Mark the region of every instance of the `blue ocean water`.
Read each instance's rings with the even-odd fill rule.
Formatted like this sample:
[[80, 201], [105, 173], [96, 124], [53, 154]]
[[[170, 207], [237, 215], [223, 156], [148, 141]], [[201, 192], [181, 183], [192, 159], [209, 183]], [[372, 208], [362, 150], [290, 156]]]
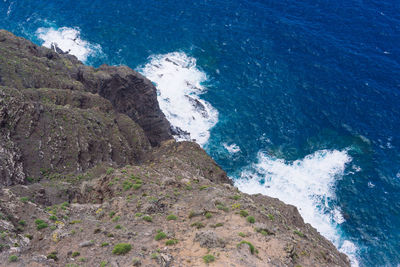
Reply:
[[359, 0], [337, 1], [305, 0], [261, 1], [232, 0], [228, 1], [113, 1], [109, 0], [73, 1], [3, 0], [0, 4], [0, 27], [40, 44], [49, 45], [54, 42], [87, 63], [96, 66], [104, 63], [116, 65], [125, 64], [147, 75], [158, 87], [160, 105], [173, 125], [189, 132], [227, 172], [241, 190], [251, 193], [258, 192], [276, 197], [297, 206], [303, 217], [351, 258], [354, 266], [399, 266], [400, 260], [400, 2], [392, 0], [371, 1]]

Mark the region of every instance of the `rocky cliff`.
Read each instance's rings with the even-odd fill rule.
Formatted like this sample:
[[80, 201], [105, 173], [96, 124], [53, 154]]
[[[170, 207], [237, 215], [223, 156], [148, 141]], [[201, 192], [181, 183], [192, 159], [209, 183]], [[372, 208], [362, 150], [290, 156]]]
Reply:
[[296, 208], [269, 197], [258, 195], [251, 196], [238, 191], [223, 171], [197, 144], [189, 142], [175, 142], [172, 138], [169, 124], [158, 106], [155, 88], [149, 80], [127, 67], [102, 66], [97, 69], [83, 65], [75, 57], [37, 46], [6, 31], [0, 31], [0, 266], [267, 266], [349, 266], [348, 259], [314, 229], [303, 221]]

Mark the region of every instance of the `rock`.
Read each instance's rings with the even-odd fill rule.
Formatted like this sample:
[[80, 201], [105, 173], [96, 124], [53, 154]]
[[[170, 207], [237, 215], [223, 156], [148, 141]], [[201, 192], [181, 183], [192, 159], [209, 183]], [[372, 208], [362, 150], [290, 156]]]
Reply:
[[92, 241], [85, 241], [78, 244], [80, 245], [78, 246], [83, 247], [87, 247], [95, 245], [94, 244], [94, 242]]
[[196, 234], [194, 241], [197, 242], [199, 242], [201, 247], [210, 248], [222, 247], [221, 248], [225, 247], [225, 242], [220, 238], [217, 235], [214, 231], [208, 230], [209, 231], [204, 231]]
[[165, 253], [160, 253], [160, 257], [158, 259], [160, 266], [161, 267], [170, 267], [173, 261], [173, 259], [172, 255]]

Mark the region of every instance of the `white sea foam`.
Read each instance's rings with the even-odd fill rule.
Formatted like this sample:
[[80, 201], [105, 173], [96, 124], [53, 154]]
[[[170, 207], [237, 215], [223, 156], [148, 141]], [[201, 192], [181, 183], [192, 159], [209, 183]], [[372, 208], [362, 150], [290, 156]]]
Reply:
[[241, 150], [239, 146], [233, 143], [234, 144], [228, 145], [227, 143], [223, 143], [224, 148], [231, 154], [234, 154], [240, 152]]
[[259, 193], [278, 198], [286, 203], [295, 205], [306, 222], [315, 227], [320, 233], [331, 241], [342, 251], [349, 255], [353, 266], [358, 266], [356, 255], [356, 247], [352, 242], [342, 239], [339, 232], [338, 225], [345, 221], [338, 207], [331, 206], [335, 198], [335, 182], [343, 176], [347, 164], [352, 160], [346, 150], [341, 151], [335, 150], [320, 150], [299, 160], [290, 163], [280, 159], [274, 158], [262, 152], [259, 153], [257, 162], [245, 168], [236, 183], [240, 190], [252, 194]]
[[44, 41], [43, 46], [54, 49], [55, 45], [63, 51], [76, 56], [79, 60], [84, 62], [91, 56], [102, 53], [101, 46], [97, 44], [91, 43], [87, 41], [80, 38], [80, 32], [79, 28], [75, 28], [63, 27], [57, 29], [53, 28], [46, 28], [42, 27], [42, 28], [37, 29], [36, 34], [38, 38]]
[[201, 84], [207, 80], [207, 75], [196, 66], [196, 59], [188, 56], [182, 52], [167, 53], [169, 54], [155, 55], [151, 56], [148, 63], [138, 68], [138, 71], [155, 83], [158, 93], [158, 101], [162, 110], [171, 124], [176, 130], [175, 136], [177, 140], [194, 140], [202, 146], [208, 141], [210, 135], [209, 130], [218, 122], [218, 111], [209, 103], [200, 98], [201, 94], [205, 93], [206, 88]]

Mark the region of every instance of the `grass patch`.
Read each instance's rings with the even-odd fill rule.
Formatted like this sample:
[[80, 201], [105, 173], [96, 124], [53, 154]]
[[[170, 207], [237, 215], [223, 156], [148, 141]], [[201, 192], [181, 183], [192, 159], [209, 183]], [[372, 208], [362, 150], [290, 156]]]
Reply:
[[207, 264], [215, 261], [215, 257], [212, 255], [208, 254], [204, 256], [203, 257], [203, 261]]
[[114, 173], [114, 169], [112, 168], [108, 168], [106, 172], [107, 175], [109, 175], [113, 173]]
[[191, 227], [196, 227], [198, 229], [203, 228], [206, 226], [201, 222], [196, 222], [192, 224], [191, 223]]
[[209, 187], [211, 187], [207, 185], [203, 185], [199, 187], [200, 190], [204, 190], [208, 188]]
[[178, 240], [176, 239], [172, 239], [168, 240], [164, 243], [169, 246], [170, 245], [174, 245], [178, 243]]
[[154, 238], [157, 242], [158, 241], [166, 238], [168, 236], [163, 232], [161, 231], [157, 233]]
[[101, 245], [101, 247], [104, 247], [109, 246], [109, 243], [107, 242], [103, 242]]
[[255, 224], [255, 218], [252, 216], [248, 216], [246, 219], [248, 222], [253, 224], [254, 222]]
[[231, 199], [238, 200], [242, 197], [239, 195], [235, 195], [231, 197], [233, 198]]
[[122, 229], [122, 226], [119, 224], [115, 226], [115, 229]]
[[152, 222], [152, 220], [153, 220], [151, 216], [147, 215], [142, 217], [143, 220], [148, 222]]
[[26, 203], [29, 201], [29, 197], [21, 197], [20, 200], [21, 202]]
[[210, 212], [206, 212], [205, 215], [206, 218], [208, 219], [212, 218], [212, 214]]
[[54, 215], [53, 215], [49, 217], [49, 220], [53, 221], [57, 221], [59, 219]]
[[302, 232], [298, 230], [294, 230], [293, 232], [299, 236], [301, 237], [305, 237], [304, 233], [302, 233]]
[[169, 215], [165, 218], [168, 220], [177, 220], [177, 216], [176, 216], [172, 214]]
[[247, 217], [248, 216], [248, 212], [245, 210], [240, 210], [240, 215], [243, 217]]
[[133, 183], [131, 181], [125, 180], [123, 183], [123, 190], [126, 191], [132, 188], [133, 187]]
[[51, 253], [47, 255], [47, 259], [54, 259], [52, 260], [57, 261], [58, 260], [57, 253], [58, 252], [55, 251], [51, 252]]
[[36, 219], [35, 221], [36, 227], [37, 225], [37, 230], [40, 230], [48, 227], [48, 224], [44, 221], [40, 219]]
[[11, 257], [10, 255], [8, 259], [9, 261], [10, 262], [14, 262], [18, 261], [18, 257], [15, 255], [11, 255]]
[[112, 220], [113, 222], [117, 222], [120, 218], [120, 216], [115, 216]]
[[75, 252], [72, 253], [71, 256], [74, 257], [80, 256], [80, 252], [75, 251]]
[[137, 184], [133, 184], [133, 189], [136, 190], [140, 189], [142, 185], [143, 184], [141, 184], [135, 183]]
[[229, 210], [229, 208], [221, 204], [219, 204], [216, 206], [218, 210], [222, 210], [226, 212], [230, 211]]
[[238, 234], [239, 236], [244, 238], [245, 236], [246, 238], [246, 234], [242, 233], [244, 232], [239, 232]]
[[18, 223], [19, 225], [24, 226], [26, 225], [26, 222], [24, 220], [20, 220]]
[[115, 245], [113, 250], [112, 253], [116, 255], [122, 255], [127, 253], [131, 250], [132, 246], [130, 244], [126, 243], [120, 243]]
[[247, 241], [241, 241], [237, 246], [239, 247], [243, 244], [247, 244], [249, 247], [251, 254], [254, 254], [254, 252], [258, 253], [258, 250], [256, 250], [253, 244]]
[[222, 223], [218, 223], [214, 225], [211, 225], [212, 228], [222, 227], [224, 224]]

